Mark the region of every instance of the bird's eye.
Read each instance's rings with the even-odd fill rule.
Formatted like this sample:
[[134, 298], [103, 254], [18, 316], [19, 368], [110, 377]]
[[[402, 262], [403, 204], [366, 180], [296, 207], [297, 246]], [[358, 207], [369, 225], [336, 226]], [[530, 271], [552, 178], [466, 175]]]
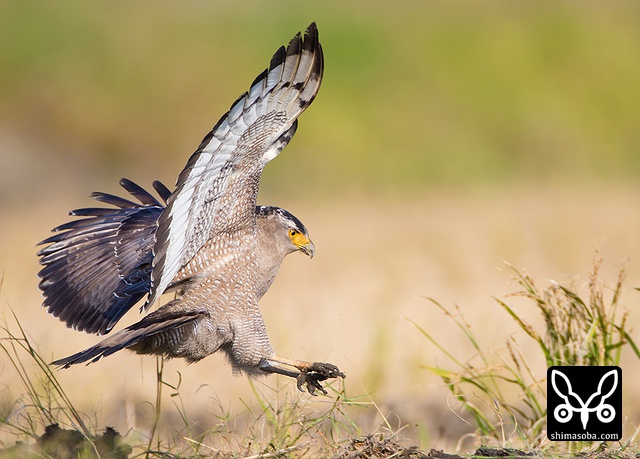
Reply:
[[290, 229], [289, 231], [289, 235], [292, 239], [293, 238], [299, 233], [296, 230], [292, 229]]

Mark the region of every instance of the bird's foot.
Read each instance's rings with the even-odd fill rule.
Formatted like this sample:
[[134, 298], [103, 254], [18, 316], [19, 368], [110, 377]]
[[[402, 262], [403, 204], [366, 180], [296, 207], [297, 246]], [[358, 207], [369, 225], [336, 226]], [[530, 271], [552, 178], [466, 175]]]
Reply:
[[[267, 359], [263, 359], [259, 364], [260, 369], [268, 373], [276, 373], [291, 377], [296, 379], [298, 389], [304, 392], [306, 390], [312, 395], [316, 395], [316, 390], [318, 390], [327, 396], [326, 390], [319, 383], [332, 378], [345, 378], [346, 376], [338, 367], [332, 364], [319, 362], [313, 363], [279, 357], [278, 356]], [[297, 371], [288, 370], [284, 366], [295, 368]]]
[[327, 392], [320, 384], [320, 382], [329, 379], [341, 377], [342, 378], [347, 377], [344, 373], [340, 371], [338, 367], [330, 363], [316, 362], [300, 368], [299, 367], [300, 373], [297, 378], [297, 388], [304, 393], [306, 385], [306, 390], [312, 395], [316, 395], [315, 391], [318, 390], [327, 396]]

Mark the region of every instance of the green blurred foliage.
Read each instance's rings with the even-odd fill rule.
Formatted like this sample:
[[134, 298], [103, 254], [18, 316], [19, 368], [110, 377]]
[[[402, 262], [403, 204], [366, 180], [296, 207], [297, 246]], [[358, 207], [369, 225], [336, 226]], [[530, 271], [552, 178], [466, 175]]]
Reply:
[[[296, 138], [282, 156], [266, 169], [268, 187], [277, 192], [291, 192], [291, 186], [306, 192], [392, 190], [413, 192], [437, 186], [467, 186], [534, 181], [636, 180], [640, 174], [640, 3], [632, 1], [601, 2], [589, 1], [365, 1], [279, 2], [255, 1], [55, 1], [5, 0], [0, 3], [0, 132], [10, 130], [41, 140], [62, 163], [89, 156], [104, 173], [140, 178], [140, 174], [172, 182], [203, 136], [266, 65], [275, 49], [314, 19], [318, 24], [326, 58], [325, 80], [317, 101], [302, 117]], [[0, 151], [2, 162], [9, 166], [16, 152]]]

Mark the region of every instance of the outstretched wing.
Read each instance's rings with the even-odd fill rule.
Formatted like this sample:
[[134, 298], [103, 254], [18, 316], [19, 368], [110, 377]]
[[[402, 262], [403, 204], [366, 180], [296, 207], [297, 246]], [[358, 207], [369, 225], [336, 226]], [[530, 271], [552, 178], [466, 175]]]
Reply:
[[314, 22], [307, 28], [303, 39], [298, 33], [285, 48], [281, 47], [273, 56], [269, 68], [257, 77], [250, 89], [237, 100], [204, 139], [197, 150], [190, 158], [178, 178], [176, 188], [160, 218], [155, 242], [151, 289], [145, 308], [151, 306], [172, 282], [180, 269], [188, 263], [212, 235], [255, 227], [255, 206], [260, 177], [265, 164], [278, 155], [294, 135], [297, 125], [297, 118], [311, 103], [317, 94], [323, 74], [323, 56], [316, 26]]
[[[44, 266], [38, 275], [41, 280], [39, 286], [44, 296], [43, 306], [70, 327], [89, 333], [108, 333], [123, 315], [149, 292], [153, 242], [158, 219], [165, 206], [149, 193], [131, 181], [122, 178], [120, 183], [139, 203], [106, 193], [93, 193], [92, 198], [115, 207], [111, 208], [88, 208], [75, 210], [69, 214], [85, 218], [72, 221], [54, 228], [56, 234], [43, 241], [38, 245], [50, 244], [38, 252], [40, 264]], [[169, 190], [159, 182], [154, 182], [154, 187], [164, 202], [170, 195]]]

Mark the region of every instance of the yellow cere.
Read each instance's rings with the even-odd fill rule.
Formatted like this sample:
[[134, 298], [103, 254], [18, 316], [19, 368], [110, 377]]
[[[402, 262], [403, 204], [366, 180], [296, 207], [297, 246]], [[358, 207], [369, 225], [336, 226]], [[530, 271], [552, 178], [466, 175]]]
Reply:
[[301, 247], [306, 246], [311, 242], [308, 238], [304, 236], [304, 234], [298, 231], [291, 229], [293, 230], [289, 230], [289, 236], [294, 244], [297, 246], [295, 247]]

